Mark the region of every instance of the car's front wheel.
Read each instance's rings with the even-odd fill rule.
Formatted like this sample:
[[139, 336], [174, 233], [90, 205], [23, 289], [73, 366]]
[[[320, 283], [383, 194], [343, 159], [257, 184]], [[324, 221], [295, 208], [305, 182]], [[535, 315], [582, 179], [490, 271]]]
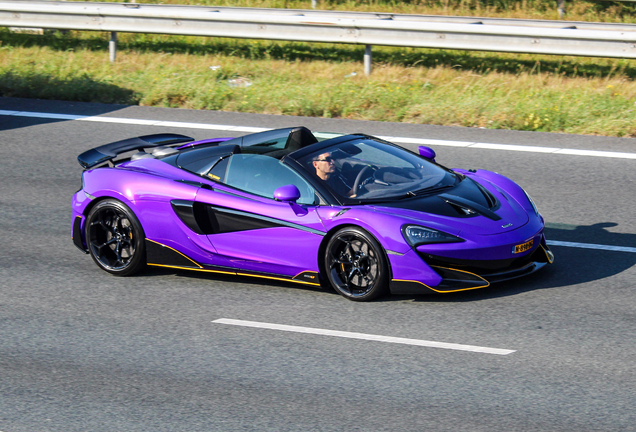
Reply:
[[387, 291], [388, 283], [388, 267], [384, 253], [378, 242], [368, 232], [356, 227], [345, 227], [335, 233], [328, 242], [324, 258], [325, 269], [327, 278], [334, 289], [339, 293], [349, 299], [356, 301], [367, 301], [378, 297]]
[[90, 255], [98, 266], [109, 273], [120, 276], [130, 275], [140, 270], [145, 264], [145, 237], [142, 226], [133, 212], [123, 202], [113, 199], [107, 199], [96, 204], [89, 213], [86, 223], [86, 239]]

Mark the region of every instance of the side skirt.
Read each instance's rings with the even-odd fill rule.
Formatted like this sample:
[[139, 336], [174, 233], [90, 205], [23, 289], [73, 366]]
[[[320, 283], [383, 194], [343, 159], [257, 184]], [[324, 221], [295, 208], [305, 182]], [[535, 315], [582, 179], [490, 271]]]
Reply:
[[149, 239], [145, 239], [147, 266], [152, 266], [177, 269], [230, 275], [255, 277], [259, 278], [297, 283], [314, 286], [320, 286], [319, 273], [312, 271], [304, 271], [292, 277], [284, 275], [274, 274], [259, 272], [251, 272], [229, 267], [215, 266], [203, 266], [175, 249]]

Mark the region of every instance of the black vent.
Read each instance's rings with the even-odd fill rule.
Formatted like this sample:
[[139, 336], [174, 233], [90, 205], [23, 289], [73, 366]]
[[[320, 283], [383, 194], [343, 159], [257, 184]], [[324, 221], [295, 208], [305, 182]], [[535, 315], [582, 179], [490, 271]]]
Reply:
[[533, 262], [546, 262], [545, 254], [539, 246], [531, 253], [527, 255], [519, 257], [511, 257], [510, 259], [494, 260], [467, 260], [444, 257], [418, 252], [421, 257], [428, 265], [445, 268], [451, 268], [468, 272], [485, 277], [493, 274], [512, 271], [523, 268]]
[[491, 210], [495, 210], [493, 209], [499, 208], [500, 203], [499, 202], [493, 194], [480, 184], [476, 182], [475, 182], [487, 201], [488, 203], [488, 208]]

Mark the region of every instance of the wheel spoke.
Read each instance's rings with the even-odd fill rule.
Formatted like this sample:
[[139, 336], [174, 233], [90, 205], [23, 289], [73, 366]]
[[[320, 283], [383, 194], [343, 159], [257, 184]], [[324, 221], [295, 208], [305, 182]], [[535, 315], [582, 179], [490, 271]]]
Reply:
[[120, 265], [125, 265], [124, 258], [123, 260], [122, 253], [122, 243], [121, 241], [117, 241], [117, 243], [115, 251], [116, 259], [117, 257], [116, 262], [122, 264]]
[[118, 214], [116, 214], [112, 225], [113, 225], [113, 229], [117, 232], [118, 232], [119, 226], [121, 220], [121, 216]]
[[111, 239], [102, 244], [98, 244], [95, 242], [91, 242], [91, 245], [96, 248], [101, 252], [101, 249], [106, 246], [108, 246], [112, 244], [117, 241], [116, 238], [111, 238]]
[[338, 265], [344, 264], [348, 264], [350, 262], [346, 261], [343, 261], [339, 258], [332, 254], [330, 254], [330, 264], [329, 271]]
[[338, 240], [345, 244], [345, 246], [342, 251], [342, 253], [346, 253], [348, 248], [349, 252], [347, 252], [351, 255], [352, 255], [356, 252], [352, 249], [351, 243], [348, 239], [340, 237], [338, 237], [337, 240]]
[[359, 270], [355, 267], [352, 267], [352, 268], [348, 275], [347, 276], [348, 281], [351, 281], [352, 278], [355, 273], [358, 272], [359, 274]]

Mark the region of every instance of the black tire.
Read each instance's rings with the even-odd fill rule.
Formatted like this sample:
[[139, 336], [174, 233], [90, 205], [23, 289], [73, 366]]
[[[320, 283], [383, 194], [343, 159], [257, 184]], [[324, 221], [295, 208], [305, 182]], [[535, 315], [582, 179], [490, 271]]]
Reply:
[[144, 267], [146, 263], [145, 254], [145, 236], [141, 224], [133, 212], [123, 203], [114, 199], [108, 199], [98, 203], [91, 210], [87, 218], [85, 231], [87, 245], [91, 256], [97, 265], [104, 270], [114, 275], [121, 276], [126, 276], [134, 274]]
[[368, 301], [386, 293], [388, 286], [388, 268], [387, 261], [382, 248], [376, 240], [367, 232], [357, 227], [345, 227], [334, 234], [329, 241], [325, 250], [324, 263], [326, 276], [330, 284], [338, 293], [351, 300], [358, 301]]

